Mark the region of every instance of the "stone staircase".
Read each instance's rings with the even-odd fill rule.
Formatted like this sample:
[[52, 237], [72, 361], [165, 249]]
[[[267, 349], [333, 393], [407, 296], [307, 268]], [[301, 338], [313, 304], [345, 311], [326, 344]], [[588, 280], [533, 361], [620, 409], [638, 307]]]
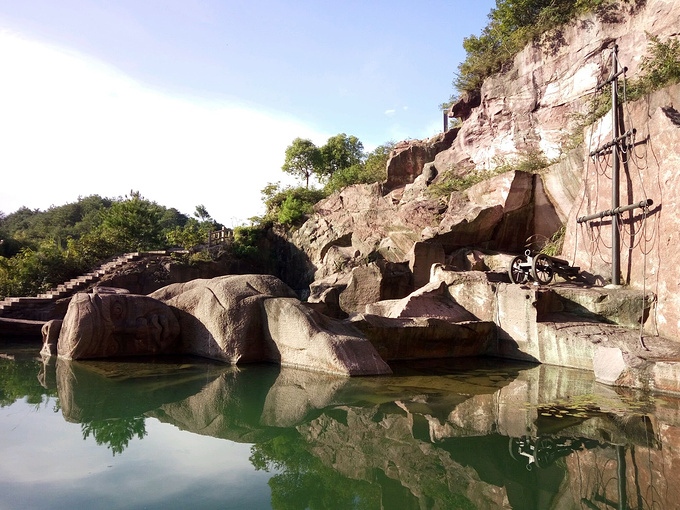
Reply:
[[50, 320], [57, 300], [68, 297], [98, 281], [103, 277], [134, 261], [149, 257], [170, 255], [170, 251], [148, 251], [127, 253], [101, 265], [92, 271], [70, 280], [46, 292], [33, 297], [8, 297], [0, 302], [0, 318], [43, 320]]

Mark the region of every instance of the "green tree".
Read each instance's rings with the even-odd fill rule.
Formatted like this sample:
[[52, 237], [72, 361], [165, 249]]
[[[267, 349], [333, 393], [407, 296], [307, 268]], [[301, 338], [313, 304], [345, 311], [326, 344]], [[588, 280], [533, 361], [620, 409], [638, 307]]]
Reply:
[[323, 164], [319, 176], [328, 178], [332, 177], [337, 171], [349, 168], [362, 162], [364, 157], [364, 148], [362, 142], [354, 135], [348, 137], [344, 132], [328, 139], [327, 143], [320, 149], [323, 160]]
[[326, 184], [325, 189], [328, 194], [354, 184], [380, 182], [386, 180], [386, 167], [389, 156], [395, 144], [394, 142], [387, 142], [366, 155], [365, 160], [337, 171], [329, 178]]
[[285, 151], [285, 161], [282, 167], [283, 171], [290, 174], [305, 180], [307, 189], [309, 187], [309, 178], [313, 175], [319, 173], [322, 167], [323, 161], [323, 157], [319, 148], [310, 139], [304, 139], [297, 137]]
[[165, 247], [165, 238], [162, 228], [161, 221], [164, 210], [154, 202], [150, 202], [142, 197], [139, 192], [131, 191], [130, 196], [121, 201], [114, 202], [104, 215], [102, 222], [102, 235], [123, 252], [128, 251], [137, 251], [159, 249]]

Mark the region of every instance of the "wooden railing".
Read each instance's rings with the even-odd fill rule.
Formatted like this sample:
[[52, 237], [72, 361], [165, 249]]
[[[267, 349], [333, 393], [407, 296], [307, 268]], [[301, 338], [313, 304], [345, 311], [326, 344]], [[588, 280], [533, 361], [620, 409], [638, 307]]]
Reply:
[[233, 239], [233, 230], [222, 226], [222, 229], [214, 231], [209, 232], [208, 239], [208, 246], [210, 247], [228, 243]]

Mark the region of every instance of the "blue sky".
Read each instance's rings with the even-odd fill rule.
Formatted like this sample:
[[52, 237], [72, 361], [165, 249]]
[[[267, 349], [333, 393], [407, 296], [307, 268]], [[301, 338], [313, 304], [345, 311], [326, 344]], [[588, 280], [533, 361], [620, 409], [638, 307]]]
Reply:
[[463, 38], [480, 32], [495, 1], [347, 1], [341, 2], [233, 0], [0, 0], [0, 190], [0, 211], [7, 214], [22, 206], [43, 210], [92, 194], [114, 197], [138, 190], [146, 198], [190, 214], [202, 203], [215, 219], [231, 227], [264, 212], [259, 191], [269, 182], [295, 183], [280, 170], [286, 146], [296, 137], [310, 138], [319, 145], [338, 132], [357, 136], [368, 150], [387, 141], [431, 137], [441, 129], [442, 119], [437, 107], [449, 97], [456, 68], [464, 57]]

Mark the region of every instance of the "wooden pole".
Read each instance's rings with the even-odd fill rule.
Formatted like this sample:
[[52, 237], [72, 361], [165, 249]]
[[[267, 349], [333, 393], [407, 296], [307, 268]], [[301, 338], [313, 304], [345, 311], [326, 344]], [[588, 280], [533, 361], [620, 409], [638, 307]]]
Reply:
[[[612, 217], [612, 276], [611, 281], [612, 285], [620, 285], [620, 246], [619, 215], [615, 213]], [[619, 206], [619, 167], [618, 144], [614, 143], [612, 146], [612, 194], [611, 209], [616, 210]], [[618, 79], [615, 78], [612, 82], [612, 140], [618, 140], [618, 129], [619, 121], [617, 100], [618, 92]], [[613, 47], [612, 60], [612, 76], [616, 77], [618, 72], [617, 63], [618, 44]]]

